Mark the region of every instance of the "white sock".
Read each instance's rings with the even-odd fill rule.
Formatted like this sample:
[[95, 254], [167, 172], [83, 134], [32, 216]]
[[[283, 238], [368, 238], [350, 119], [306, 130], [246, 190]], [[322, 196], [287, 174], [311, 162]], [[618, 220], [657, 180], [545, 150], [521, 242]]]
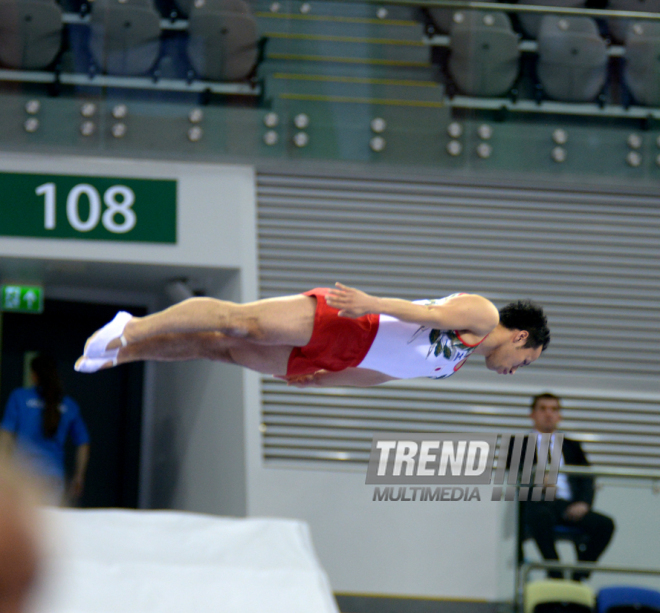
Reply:
[[119, 349], [107, 350], [107, 345], [116, 338], [120, 338], [122, 346], [126, 346], [126, 340], [123, 334], [125, 327], [132, 317], [130, 313], [123, 311], [119, 311], [110, 323], [107, 324], [96, 333], [92, 340], [85, 349], [84, 356], [88, 358], [108, 358], [111, 360], [116, 359]]
[[100, 358], [93, 358], [83, 357], [82, 360], [78, 361], [74, 367], [76, 371], [86, 373], [91, 373], [99, 371], [106, 363], [111, 362], [113, 367], [117, 365], [116, 357], [109, 359], [108, 357]]

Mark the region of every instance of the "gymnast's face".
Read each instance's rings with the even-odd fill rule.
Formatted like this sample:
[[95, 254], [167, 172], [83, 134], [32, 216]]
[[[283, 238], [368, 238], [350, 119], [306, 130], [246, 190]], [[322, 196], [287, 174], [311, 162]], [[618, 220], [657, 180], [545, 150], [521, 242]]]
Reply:
[[493, 350], [486, 358], [486, 364], [487, 368], [503, 375], [513, 374], [520, 368], [530, 364], [540, 357], [542, 351], [542, 347], [533, 348], [529, 347], [524, 347], [530, 334], [526, 331], [512, 330], [506, 341]]

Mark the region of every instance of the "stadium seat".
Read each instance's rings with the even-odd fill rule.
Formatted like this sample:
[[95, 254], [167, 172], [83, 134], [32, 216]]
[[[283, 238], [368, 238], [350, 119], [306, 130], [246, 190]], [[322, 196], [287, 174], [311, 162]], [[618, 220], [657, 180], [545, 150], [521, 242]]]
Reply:
[[537, 75], [546, 95], [554, 99], [569, 102], [585, 102], [594, 100], [602, 91], [607, 80], [608, 55], [605, 42], [600, 36], [595, 22], [591, 18], [575, 17], [563, 17], [545, 16], [542, 22], [538, 38], [538, 52]]
[[[609, 0], [607, 8], [612, 10], [631, 11], [656, 12], [660, 12], [660, 0]], [[635, 21], [628, 19], [609, 19], [607, 22], [609, 33], [613, 41], [617, 43], [623, 43], [626, 39], [629, 27]], [[653, 22], [644, 22], [647, 23], [655, 23]]]
[[[525, 35], [533, 39], [537, 38], [541, 25], [541, 23], [545, 15], [542, 13], [529, 13], [519, 12], [518, 17], [519, 21]], [[526, 5], [555, 7], [578, 8], [584, 8], [587, 0], [520, 0], [519, 4]]]
[[[578, 527], [562, 525], [555, 525], [554, 532], [555, 540], [561, 540], [573, 542], [577, 549], [584, 547], [587, 537], [586, 533]], [[521, 529], [521, 541], [525, 541], [533, 538], [529, 527], [523, 523]]]
[[153, 68], [159, 56], [160, 48], [160, 19], [159, 15], [149, 0], [97, 0], [91, 13], [90, 51], [94, 62], [102, 72], [113, 75], [132, 76], [146, 74]]
[[555, 579], [527, 583], [524, 588], [524, 613], [548, 613], [558, 611], [563, 611], [567, 613], [591, 613], [595, 603], [595, 596], [592, 589], [578, 582]]
[[519, 61], [518, 36], [513, 30], [508, 16], [502, 12], [465, 11], [454, 14], [450, 37], [450, 55], [448, 65], [449, 72], [454, 83], [463, 94], [478, 96], [503, 96], [511, 89], [519, 73]]
[[660, 23], [647, 21], [634, 23], [627, 33], [624, 72], [624, 82], [637, 103], [650, 106], [660, 106]]
[[10, 68], [34, 70], [47, 68], [56, 59], [61, 47], [63, 25], [61, 8], [53, 1], [49, 0], [0, 0], [0, 64]]
[[196, 0], [190, 14], [189, 23], [188, 57], [199, 78], [217, 81], [237, 81], [245, 79], [252, 73], [258, 59], [258, 37], [257, 24], [246, 3], [241, 0]]
[[[545, 15], [541, 13], [528, 13], [520, 12], [518, 16], [519, 21], [525, 35], [533, 39], [537, 38], [541, 25], [541, 23]], [[586, 0], [520, 0], [519, 4], [538, 6], [577, 8], [583, 8], [586, 4]]]
[[[455, 9], [429, 8], [428, 12], [438, 32], [445, 34], [450, 32], [453, 20], [453, 16], [456, 11]], [[488, 2], [497, 2], [497, 0], [484, 0]]]
[[596, 613], [642, 613], [646, 612], [649, 613], [660, 611], [660, 592], [651, 589], [634, 586], [608, 586], [600, 589], [597, 595], [597, 600]]

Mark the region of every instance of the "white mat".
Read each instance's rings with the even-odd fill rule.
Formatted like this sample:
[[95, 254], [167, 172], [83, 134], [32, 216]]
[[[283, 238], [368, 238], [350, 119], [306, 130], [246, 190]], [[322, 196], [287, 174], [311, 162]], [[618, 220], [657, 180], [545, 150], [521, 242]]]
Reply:
[[315, 555], [307, 524], [298, 521], [274, 519], [233, 519], [171, 511], [69, 510], [47, 509], [44, 514], [49, 536], [56, 536], [44, 581], [35, 599], [34, 613], [253, 613], [338, 613], [328, 580]]

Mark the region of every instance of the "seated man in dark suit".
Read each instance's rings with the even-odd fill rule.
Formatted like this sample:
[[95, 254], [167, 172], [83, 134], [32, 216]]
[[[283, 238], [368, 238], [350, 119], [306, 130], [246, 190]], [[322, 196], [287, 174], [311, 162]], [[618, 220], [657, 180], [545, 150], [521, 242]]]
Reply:
[[[559, 560], [555, 545], [555, 527], [559, 525], [576, 527], [585, 534], [585, 541], [581, 547], [576, 547], [578, 560], [585, 562], [596, 562], [608, 545], [614, 532], [614, 521], [609, 517], [592, 510], [595, 490], [593, 477], [586, 475], [567, 475], [559, 472], [554, 501], [532, 501], [521, 503], [522, 520], [535, 540], [544, 560]], [[530, 415], [536, 432], [540, 434], [551, 434], [555, 432], [561, 420], [561, 408], [560, 399], [552, 394], [545, 393], [535, 397], [532, 402]], [[561, 465], [590, 466], [586, 457], [579, 442], [565, 437], [563, 444]], [[579, 572], [572, 575], [574, 580], [588, 579], [589, 573]], [[562, 578], [561, 571], [549, 571], [548, 576], [554, 578]]]

